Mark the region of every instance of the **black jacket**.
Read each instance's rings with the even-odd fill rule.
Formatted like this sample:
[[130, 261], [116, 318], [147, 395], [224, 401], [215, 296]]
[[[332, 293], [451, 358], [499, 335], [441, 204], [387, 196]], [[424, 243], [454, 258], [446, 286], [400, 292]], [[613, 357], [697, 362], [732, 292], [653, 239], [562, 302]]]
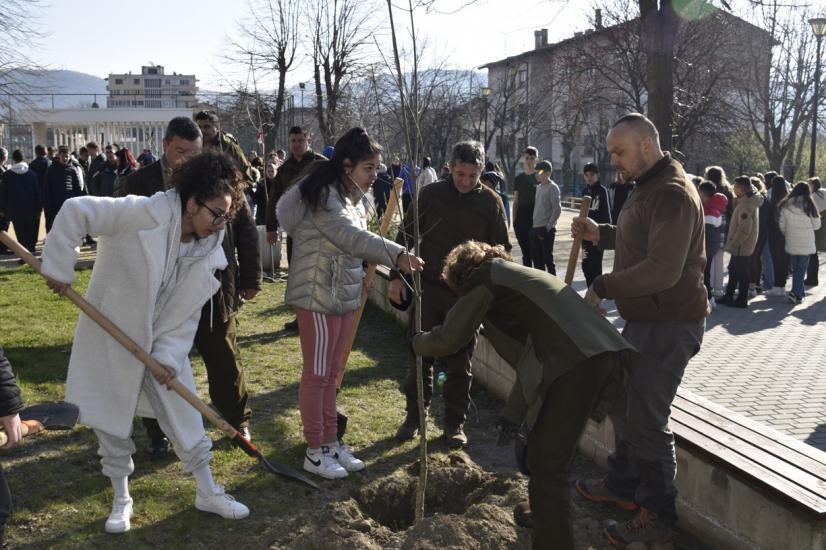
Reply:
[[3, 348], [0, 346], [0, 418], [18, 413], [23, 407], [23, 401], [21, 393], [14, 376], [11, 365], [5, 355]]
[[51, 160], [44, 156], [45, 157], [38, 157], [32, 160], [29, 164], [29, 169], [37, 175], [41, 190], [41, 196], [45, 186], [47, 169], [51, 166], [52, 162]]
[[67, 199], [83, 195], [83, 182], [81, 181], [79, 171], [70, 160], [65, 166], [57, 162], [52, 163], [47, 170], [43, 196], [44, 210], [48, 218], [56, 216], [62, 205]]
[[40, 185], [36, 174], [29, 170], [21, 174], [9, 169], [2, 174], [0, 186], [0, 211], [11, 221], [18, 221], [33, 220], [39, 216], [41, 208], [41, 198]]
[[[221, 282], [222, 288], [217, 294], [217, 302], [214, 317], [224, 322], [241, 307], [240, 289], [253, 289], [260, 290], [262, 281], [262, 272], [257, 231], [251, 210], [245, 201], [232, 223], [227, 224], [223, 242], [223, 247], [228, 263], [227, 268], [216, 272], [216, 276]], [[157, 162], [130, 174], [118, 191], [123, 195], [129, 194], [147, 196], [166, 190], [164, 186], [161, 162]]]
[[588, 217], [600, 224], [609, 224], [614, 223], [611, 214], [611, 210], [609, 202], [607, 190], [598, 180], [593, 186], [587, 185], [583, 191], [583, 196], [590, 196], [592, 200], [589, 211]]
[[103, 166], [99, 167], [90, 182], [88, 191], [90, 195], [108, 197], [114, 196], [115, 184], [118, 177], [117, 170], [117, 166], [105, 162]]

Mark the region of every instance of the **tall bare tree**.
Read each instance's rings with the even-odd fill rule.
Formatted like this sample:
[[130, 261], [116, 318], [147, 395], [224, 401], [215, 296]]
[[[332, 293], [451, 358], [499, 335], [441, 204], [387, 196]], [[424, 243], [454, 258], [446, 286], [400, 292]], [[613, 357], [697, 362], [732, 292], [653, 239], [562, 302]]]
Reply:
[[285, 100], [287, 74], [294, 65], [299, 42], [301, 8], [298, 0], [251, 0], [248, 6], [248, 16], [239, 22], [239, 29], [242, 40], [233, 42], [236, 62], [248, 64], [250, 71], [259, 70], [264, 73], [277, 75], [274, 106], [270, 111], [269, 124], [264, 128], [266, 141], [268, 148], [273, 148], [280, 128]]
[[[813, 98], [811, 92], [814, 80], [815, 39], [807, 25], [805, 9], [782, 4], [774, 0], [769, 0], [757, 6], [756, 11], [762, 27], [770, 32], [772, 43], [764, 51], [766, 56], [753, 60], [749, 66], [744, 68], [753, 80], [754, 86], [742, 92], [743, 113], [747, 124], [764, 151], [772, 169], [781, 170], [788, 178], [793, 178], [801, 162], [806, 135], [809, 128]], [[765, 70], [766, 64], [770, 66], [769, 72]]]
[[312, 43], [312, 55], [317, 119], [324, 143], [332, 143], [341, 128], [339, 108], [342, 97], [351, 78], [357, 75], [363, 67], [363, 58], [364, 48], [370, 41], [371, 29], [369, 23], [371, 2], [360, 0], [317, 0], [309, 5], [309, 13], [310, 39]]

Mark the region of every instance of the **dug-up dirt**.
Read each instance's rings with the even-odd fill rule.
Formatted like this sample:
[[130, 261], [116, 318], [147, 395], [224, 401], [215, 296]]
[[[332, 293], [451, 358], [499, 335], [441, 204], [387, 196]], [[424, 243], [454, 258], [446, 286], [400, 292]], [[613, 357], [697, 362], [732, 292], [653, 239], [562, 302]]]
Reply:
[[[426, 498], [426, 518], [412, 526], [416, 479], [413, 472], [418, 470], [418, 464], [375, 481], [358, 491], [349, 499], [329, 504], [309, 521], [296, 526], [296, 531], [284, 540], [273, 543], [271, 550], [304, 550], [334, 548], [342, 550], [455, 550], [490, 549], [531, 550], [531, 531], [515, 525], [512, 514], [513, 507], [527, 497], [527, 482], [521, 475], [506, 477], [487, 472], [461, 454], [432, 456]], [[575, 498], [571, 503], [578, 548], [598, 550], [613, 548], [604, 540], [602, 523], [589, 506]], [[699, 547], [689, 543], [685, 545], [670, 544], [653, 546], [647, 550], [670, 550]], [[640, 545], [633, 550], [646, 550], [646, 545]]]

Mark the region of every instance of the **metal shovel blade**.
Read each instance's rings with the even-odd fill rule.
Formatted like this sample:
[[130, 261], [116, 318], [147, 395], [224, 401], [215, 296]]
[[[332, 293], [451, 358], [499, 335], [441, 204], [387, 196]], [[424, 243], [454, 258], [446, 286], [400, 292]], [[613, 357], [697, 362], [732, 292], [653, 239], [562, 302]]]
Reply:
[[20, 411], [19, 415], [22, 421], [33, 420], [39, 422], [46, 430], [65, 430], [72, 429], [77, 423], [79, 416], [79, 410], [77, 406], [71, 403], [65, 402], [56, 402], [54, 403], [46, 403], [29, 406]]
[[272, 462], [266, 459], [261, 451], [250, 441], [243, 437], [239, 432], [232, 439], [233, 443], [250, 456], [257, 458], [266, 469], [272, 473], [302, 482], [311, 487], [318, 490], [319, 486], [302, 473], [290, 467], [276, 462]]

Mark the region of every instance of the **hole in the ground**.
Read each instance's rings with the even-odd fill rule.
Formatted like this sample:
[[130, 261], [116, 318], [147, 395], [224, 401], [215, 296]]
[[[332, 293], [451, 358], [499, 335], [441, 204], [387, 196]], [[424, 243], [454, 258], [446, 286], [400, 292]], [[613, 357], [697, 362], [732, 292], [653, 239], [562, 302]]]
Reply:
[[[477, 468], [461, 465], [433, 467], [429, 472], [425, 504], [426, 515], [441, 514], [464, 514], [469, 506], [481, 501], [488, 495], [506, 490], [506, 486], [501, 483], [497, 483], [495, 477]], [[364, 514], [368, 516], [394, 531], [403, 531], [412, 526], [414, 515], [415, 492], [417, 479], [405, 473], [378, 480], [360, 490], [355, 496]]]

